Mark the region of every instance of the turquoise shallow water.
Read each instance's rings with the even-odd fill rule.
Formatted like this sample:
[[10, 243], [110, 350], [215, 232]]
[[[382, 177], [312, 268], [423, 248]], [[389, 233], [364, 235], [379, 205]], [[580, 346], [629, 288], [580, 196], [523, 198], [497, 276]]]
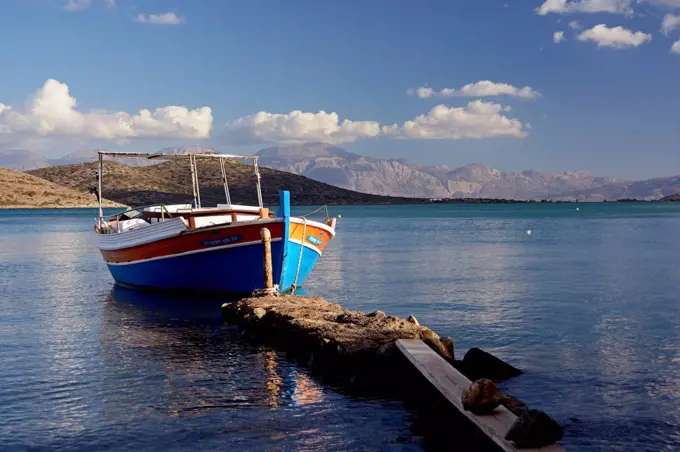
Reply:
[[[679, 450], [680, 438], [680, 204], [579, 204], [557, 205], [461, 205], [333, 207], [330, 212], [342, 214], [337, 235], [304, 289], [360, 311], [380, 309], [394, 315], [413, 315], [439, 333], [454, 337], [459, 357], [470, 346], [484, 347], [526, 371], [524, 375], [503, 384], [503, 389], [568, 425], [564, 445], [570, 450], [644, 451]], [[0, 450], [179, 450], [194, 449], [275, 450], [419, 450], [418, 440], [402, 445], [395, 438], [410, 435], [410, 418], [398, 402], [352, 399], [325, 386], [269, 349], [250, 346], [231, 329], [222, 326], [216, 304], [152, 297], [116, 288], [93, 245], [92, 226], [95, 211], [67, 211], [0, 211], [0, 416]]]

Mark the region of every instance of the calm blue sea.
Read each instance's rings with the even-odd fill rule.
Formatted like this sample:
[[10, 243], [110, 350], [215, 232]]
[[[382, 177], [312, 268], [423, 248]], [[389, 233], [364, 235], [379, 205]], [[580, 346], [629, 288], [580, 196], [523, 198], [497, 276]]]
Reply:
[[[481, 346], [526, 371], [524, 375], [504, 383], [502, 389], [545, 411], [567, 426], [564, 444], [570, 451], [667, 451], [680, 450], [680, 204], [448, 205], [331, 208], [331, 214], [341, 214], [337, 234], [304, 290], [365, 312], [380, 309], [395, 315], [413, 315], [440, 334], [454, 337], [459, 358], [468, 347]], [[93, 210], [37, 211], [0, 211], [0, 451], [245, 450], [421, 450], [423, 444], [410, 432], [411, 420], [399, 402], [352, 398], [326, 386], [273, 350], [248, 344], [235, 330], [221, 325], [219, 303], [151, 296], [115, 287], [92, 242]]]

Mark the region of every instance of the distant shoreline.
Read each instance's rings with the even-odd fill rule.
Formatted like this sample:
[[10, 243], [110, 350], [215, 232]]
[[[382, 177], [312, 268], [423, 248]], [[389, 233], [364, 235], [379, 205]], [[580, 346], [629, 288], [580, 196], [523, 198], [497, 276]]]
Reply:
[[[42, 205], [38, 206], [32, 205], [4, 205], [0, 206], [0, 210], [26, 210], [55, 209], [98, 209], [98, 205], [74, 205], [68, 206], [53, 204], [46, 205]], [[115, 205], [108, 204], [104, 204], [102, 207], [106, 209], [115, 208], [128, 208], [128, 206], [119, 204], [113, 204]]]
[[[477, 198], [455, 198], [443, 200], [427, 200], [420, 198], [413, 198], [413, 202], [375, 203], [325, 203], [325, 205], [332, 206], [394, 206], [415, 205], [448, 204], [468, 204], [477, 205], [500, 204], [611, 204], [620, 203], [670, 203], [678, 201], [676, 200], [644, 200], [626, 199], [610, 201], [576, 201], [520, 200], [493, 199]], [[22, 205], [0, 206], [0, 210], [36, 210], [47, 209], [51, 210], [56, 209], [62, 210], [67, 209], [97, 209], [99, 205], [80, 205], [66, 206], [53, 204], [53, 205], [38, 206]], [[103, 208], [108, 209], [116, 208], [127, 209], [132, 207], [120, 204], [121, 205], [104, 205]], [[293, 203], [293, 206], [312, 206], [319, 205], [319, 203]]]

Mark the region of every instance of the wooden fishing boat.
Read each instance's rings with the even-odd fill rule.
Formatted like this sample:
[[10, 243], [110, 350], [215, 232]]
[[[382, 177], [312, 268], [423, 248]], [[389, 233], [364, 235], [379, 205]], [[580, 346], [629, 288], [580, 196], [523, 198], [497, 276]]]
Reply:
[[[323, 221], [313, 221], [304, 216], [291, 216], [289, 191], [280, 191], [279, 205], [275, 214], [263, 206], [257, 156], [195, 153], [176, 154], [168, 153], [132, 153], [100, 151], [98, 176], [99, 212], [95, 227], [96, 238], [95, 245], [100, 251], [116, 284], [130, 287], [172, 290], [248, 293], [263, 287], [264, 277], [261, 229], [268, 228], [271, 234], [272, 267], [275, 288], [281, 292], [293, 292], [306, 281], [328, 243], [335, 235], [336, 218], [329, 218], [326, 206], [316, 211], [325, 213]], [[190, 164], [194, 199], [192, 204], [172, 205], [161, 204], [131, 208], [115, 215], [104, 217], [101, 205], [103, 164], [105, 155], [120, 158], [173, 159], [186, 159]], [[258, 200], [258, 206], [232, 204], [225, 166], [225, 160], [252, 160]], [[214, 159], [220, 162], [226, 203], [210, 207], [201, 206], [199, 182], [196, 162], [200, 159]]]

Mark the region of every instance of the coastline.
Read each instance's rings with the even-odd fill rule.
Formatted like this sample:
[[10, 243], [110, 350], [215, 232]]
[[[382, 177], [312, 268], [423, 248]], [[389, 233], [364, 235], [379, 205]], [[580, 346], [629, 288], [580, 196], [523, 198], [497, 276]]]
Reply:
[[[379, 202], [358, 202], [351, 200], [345, 203], [337, 202], [326, 202], [322, 204], [330, 206], [369, 206], [412, 205], [439, 204], [467, 204], [478, 205], [482, 204], [486, 205], [491, 204], [601, 204], [624, 203], [671, 203], [679, 200], [673, 199], [644, 200], [624, 199], [608, 201], [579, 201], [527, 200], [500, 199], [482, 198], [456, 198], [437, 200], [432, 200], [420, 198], [395, 198], [395, 201]], [[98, 209], [98, 204], [87, 204], [69, 205], [49, 204], [47, 205], [0, 205], [0, 210], [27, 210], [56, 209]], [[134, 202], [129, 205], [116, 203], [104, 204], [103, 208], [107, 209], [116, 208], [126, 208], [134, 207]], [[303, 202], [294, 203], [293, 205], [300, 206], [313, 206], [320, 204], [316, 202]]]
[[[43, 205], [35, 206], [37, 205], [0, 205], [0, 210], [27, 210], [56, 209], [98, 209], [98, 204], [88, 204], [66, 205], [53, 204]], [[105, 209], [116, 208], [128, 208], [128, 206], [126, 205], [114, 203], [104, 203], [102, 207]]]

